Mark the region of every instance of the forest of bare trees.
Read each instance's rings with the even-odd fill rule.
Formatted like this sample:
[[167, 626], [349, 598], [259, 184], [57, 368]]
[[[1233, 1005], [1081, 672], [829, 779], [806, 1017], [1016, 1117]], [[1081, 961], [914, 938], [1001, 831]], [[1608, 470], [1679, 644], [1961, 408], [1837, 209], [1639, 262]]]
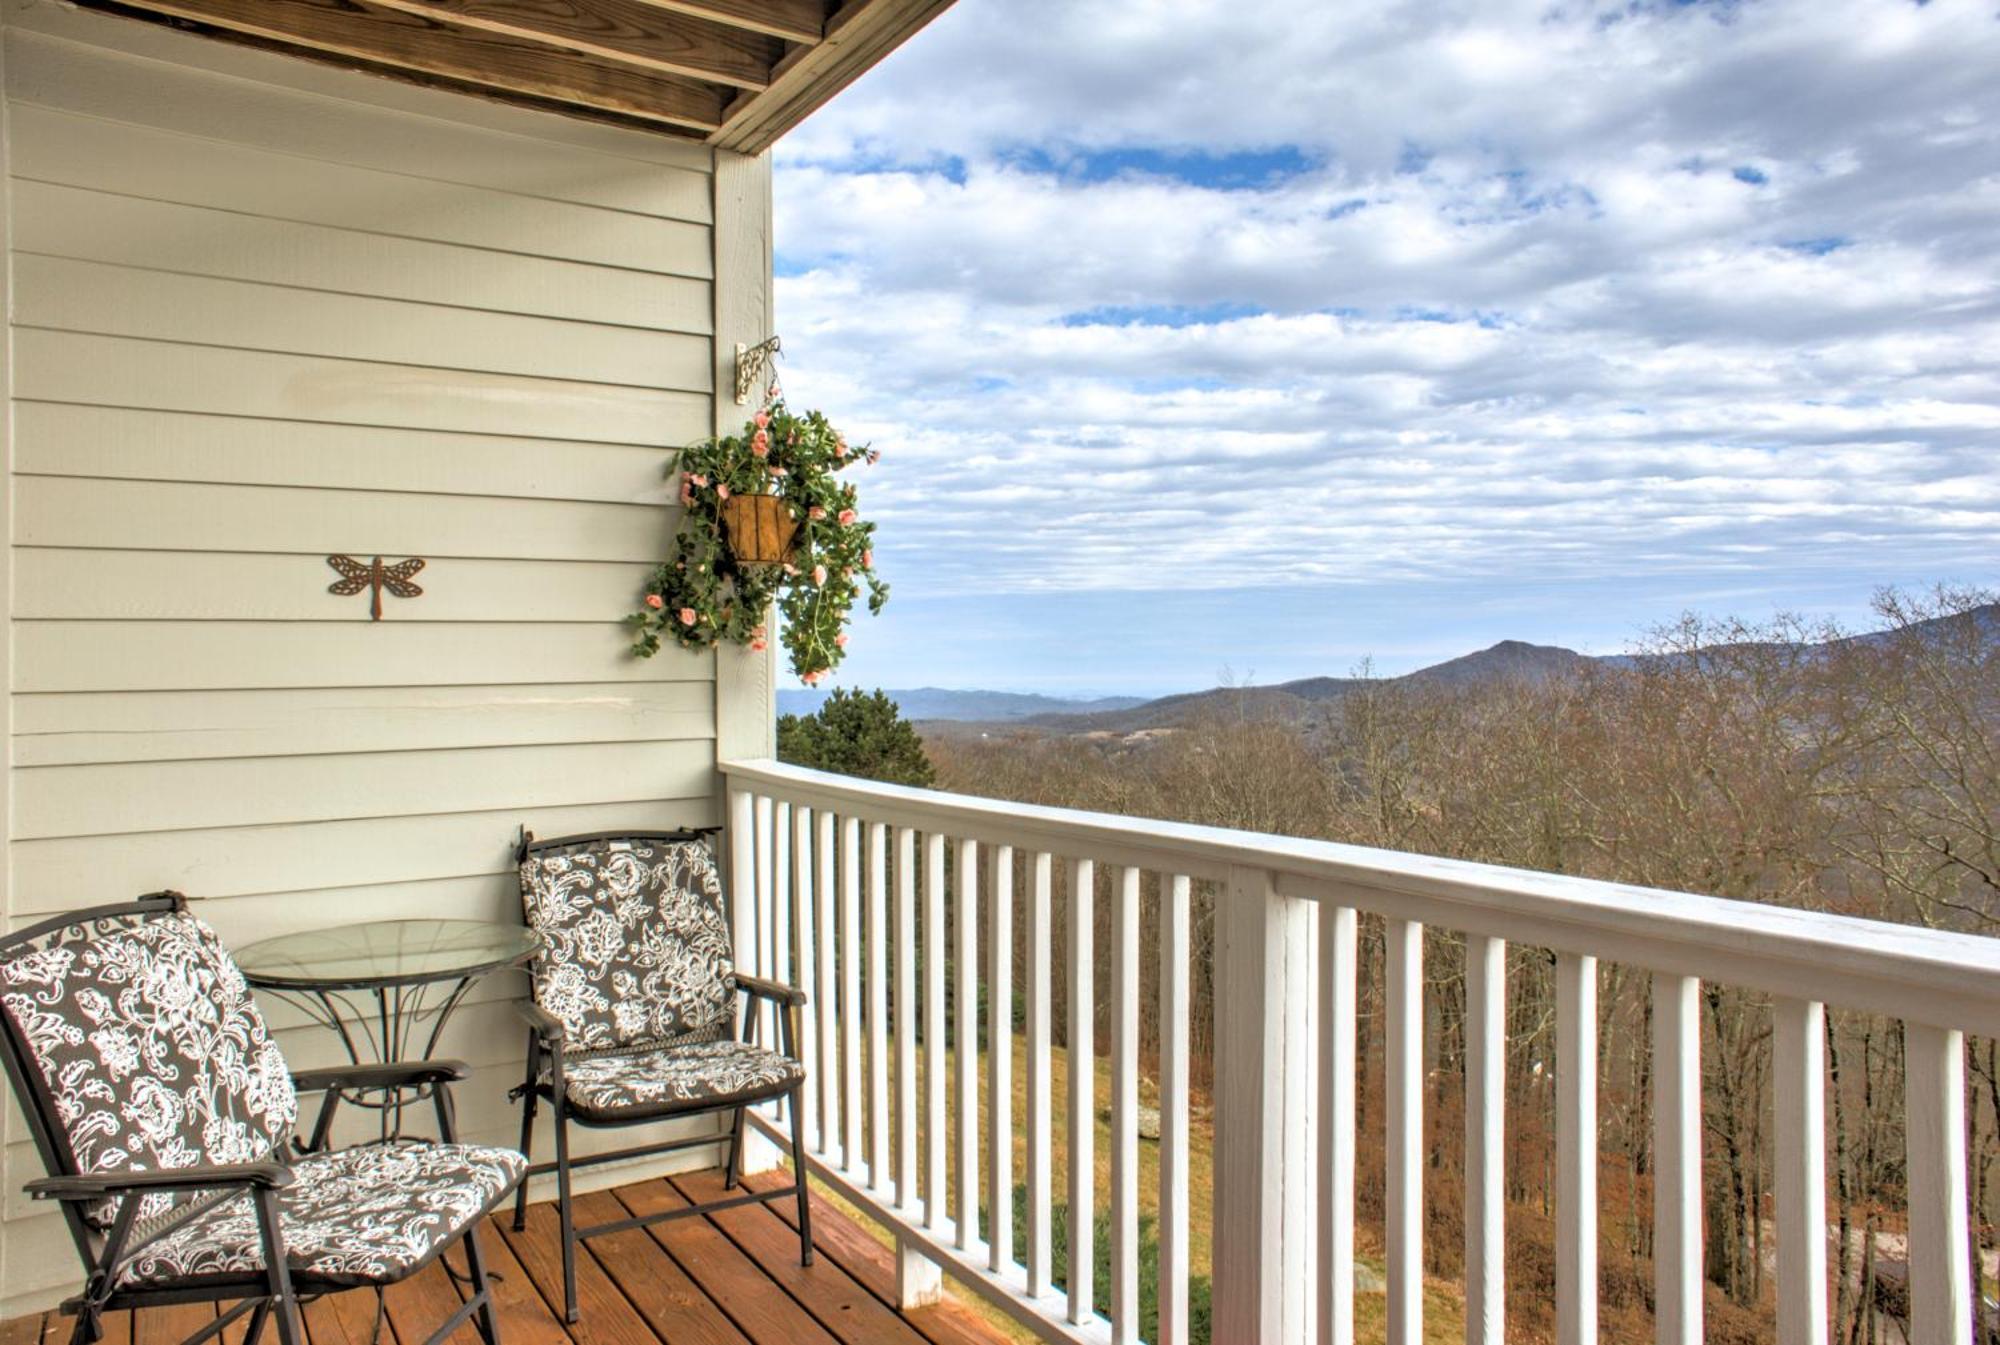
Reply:
[[[1860, 634], [1789, 618], [1756, 625], [1691, 618], [1651, 636], [1637, 655], [1546, 677], [1456, 685], [1413, 679], [1368, 681], [1304, 723], [1223, 711], [1156, 735], [1072, 737], [1031, 733], [935, 737], [927, 744], [942, 788], [1034, 802], [1358, 843], [1986, 934], [2000, 926], [2000, 614], [1988, 593], [1881, 594], [1876, 628]], [[1840, 1234], [1831, 1251], [1835, 1341], [1850, 1345], [1897, 1339], [1903, 1182], [1901, 1030], [1897, 1022], [1836, 1012], [1827, 1022], [1829, 1214]], [[1770, 1338], [1771, 1027], [1758, 995], [1708, 984], [1702, 1003], [1709, 1339]], [[1641, 968], [1605, 964], [1600, 980], [1601, 1294], [1607, 1339], [1650, 1339], [1649, 978]], [[1553, 1144], [1553, 965], [1545, 950], [1512, 948], [1509, 969], [1509, 1320], [1519, 1339], [1543, 1338], [1554, 1287], [1549, 1195]], [[1429, 1270], [1455, 1277], [1461, 1248], [1462, 953], [1450, 934], [1429, 935]], [[1983, 1295], [1995, 1281], [1993, 1215], [2000, 1202], [2000, 1064], [1994, 1041], [1972, 1041], [1966, 1055], [1973, 1257]], [[1381, 1114], [1374, 957], [1364, 948], [1363, 1213], [1379, 1219]], [[1196, 1069], [1207, 1061], [1209, 921], [1201, 908], [1196, 935]]]

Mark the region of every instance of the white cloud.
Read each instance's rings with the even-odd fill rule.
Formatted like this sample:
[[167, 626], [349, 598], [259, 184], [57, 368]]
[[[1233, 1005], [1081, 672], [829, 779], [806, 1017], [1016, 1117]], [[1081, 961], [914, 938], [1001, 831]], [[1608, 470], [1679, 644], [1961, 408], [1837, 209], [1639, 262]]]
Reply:
[[779, 148], [780, 314], [788, 390], [886, 451], [861, 489], [883, 527], [883, 566], [906, 593], [1239, 587], [1420, 578], [1535, 582], [1580, 574], [1754, 571], [1776, 554], [1801, 572], [1842, 567], [1862, 584], [1911, 568], [1981, 580], [2000, 550], [2000, 24], [1989, 4], [1884, 0], [1760, 0], [1706, 5], [1477, 2], [1265, 7], [1215, 0], [964, 0]]

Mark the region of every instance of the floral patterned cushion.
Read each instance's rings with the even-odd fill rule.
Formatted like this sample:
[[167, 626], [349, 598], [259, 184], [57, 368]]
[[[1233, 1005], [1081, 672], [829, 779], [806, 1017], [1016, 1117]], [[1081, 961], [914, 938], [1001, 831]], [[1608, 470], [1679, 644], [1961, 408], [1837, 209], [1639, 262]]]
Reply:
[[[105, 920], [74, 938], [67, 929], [0, 962], [0, 1004], [43, 1077], [76, 1168], [85, 1173], [255, 1161], [269, 1156], [291, 1130], [298, 1110], [290, 1075], [240, 972], [212, 928], [185, 913]], [[155, 1192], [143, 1197], [138, 1217], [152, 1217], [196, 1196]], [[117, 1211], [115, 1198], [89, 1208], [85, 1217], [103, 1227]]]
[[803, 1066], [796, 1060], [763, 1048], [731, 1039], [667, 1047], [647, 1052], [595, 1056], [564, 1063], [564, 1092], [570, 1105], [586, 1115], [621, 1117], [688, 1110], [739, 1099], [756, 1099], [785, 1091], [803, 1078]]
[[733, 964], [719, 881], [707, 846], [699, 841], [678, 842], [615, 842], [584, 852], [530, 855], [519, 868], [525, 920], [543, 936], [544, 946], [533, 967], [535, 1002], [564, 1025], [568, 1050], [588, 1050], [636, 1045], [713, 1029], [732, 1017]]
[[[295, 1184], [277, 1193], [287, 1263], [299, 1288], [390, 1283], [407, 1275], [498, 1204], [525, 1174], [526, 1160], [513, 1150], [424, 1142], [393, 1142], [301, 1156], [294, 1161]], [[130, 1256], [117, 1273], [122, 1288], [192, 1280], [261, 1276], [266, 1267], [253, 1197], [239, 1192], [184, 1218]]]

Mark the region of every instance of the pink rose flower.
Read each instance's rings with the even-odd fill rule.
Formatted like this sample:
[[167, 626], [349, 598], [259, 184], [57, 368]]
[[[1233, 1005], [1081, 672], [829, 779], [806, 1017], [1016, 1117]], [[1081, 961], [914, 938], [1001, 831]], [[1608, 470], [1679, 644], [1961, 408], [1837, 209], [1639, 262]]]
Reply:
[[716, 488], [719, 500], [727, 500], [730, 496], [730, 492], [728, 486], [719, 483]]
[[816, 585], [824, 586], [828, 576], [828, 572], [825, 566], [821, 565], [816, 565], [813, 571], [813, 580]]
[[784, 573], [788, 577], [796, 577], [799, 572], [797, 568], [789, 562], [785, 562], [783, 566]]
[[801, 682], [808, 686], [816, 686], [826, 675], [823, 669], [801, 674]]
[[781, 398], [782, 394], [782, 390], [777, 382], [775, 380], [769, 385], [768, 394], [769, 399], [774, 402]]
[[880, 462], [882, 454], [879, 450], [871, 450], [866, 454], [866, 460], [870, 466]]
[[700, 487], [705, 487], [709, 485], [709, 480], [706, 475], [697, 473], [698, 474], [690, 474], [687, 479], [695, 486]]
[[864, 568], [872, 569], [872, 549], [866, 549], [862, 554], [862, 563]]
[[848, 645], [850, 637], [847, 633], [843, 632], [835, 637], [835, 642], [836, 646], [844, 649]]
[[809, 518], [816, 521], [823, 520], [826, 516], [826, 510], [821, 506], [815, 505], [810, 507], [808, 514]]
[[694, 625], [697, 619], [696, 612], [690, 607], [683, 607], [678, 614], [680, 622], [685, 626], [690, 627]]
[[761, 641], [765, 639], [767, 634], [767, 630], [765, 626], [760, 624], [753, 629], [750, 634], [752, 639]]
[[766, 429], [770, 422], [770, 417], [766, 412], [760, 411], [754, 418], [754, 422], [760, 431]]
[[751, 641], [749, 648], [754, 652], [762, 652], [767, 648], [767, 644], [764, 639], [758, 638]]
[[850, 525], [855, 521], [857, 516], [856, 511], [850, 508], [841, 510], [837, 517], [837, 521], [843, 526]]
[[645, 604], [650, 608], [656, 610], [663, 608], [664, 604], [662, 596], [656, 593], [648, 593], [645, 598]]
[[770, 450], [767, 442], [753, 442], [752, 449], [753, 456], [759, 459], [763, 459], [767, 458]]

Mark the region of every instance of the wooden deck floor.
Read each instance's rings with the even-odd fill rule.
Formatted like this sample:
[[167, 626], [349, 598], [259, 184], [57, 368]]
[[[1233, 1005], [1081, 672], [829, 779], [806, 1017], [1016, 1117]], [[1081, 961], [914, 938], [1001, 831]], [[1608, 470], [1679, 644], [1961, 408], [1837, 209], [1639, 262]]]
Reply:
[[[608, 1235], [587, 1241], [577, 1269], [581, 1320], [574, 1328], [563, 1325], [559, 1238], [553, 1205], [531, 1205], [527, 1230], [516, 1234], [505, 1217], [490, 1221], [483, 1243], [492, 1270], [503, 1345], [818, 1345], [884, 1342], [894, 1345], [988, 1345], [1008, 1338], [955, 1302], [899, 1314], [894, 1307], [894, 1259], [865, 1230], [822, 1201], [814, 1202], [815, 1265], [800, 1267], [792, 1205], [754, 1206]], [[447, 1274], [436, 1265], [387, 1293], [383, 1345], [418, 1345], [462, 1301]], [[636, 1214], [712, 1198], [722, 1192], [719, 1173], [703, 1172], [601, 1192], [579, 1199], [579, 1221], [588, 1225], [621, 1217], [619, 1207]], [[321, 1299], [304, 1311], [310, 1345], [369, 1345], [376, 1304], [368, 1292], [350, 1292]], [[207, 1304], [115, 1314], [104, 1345], [174, 1345], [216, 1314]], [[53, 1313], [0, 1323], [0, 1345], [66, 1345], [72, 1320]], [[452, 1345], [478, 1345], [478, 1334], [469, 1323], [451, 1337]], [[240, 1324], [226, 1335], [231, 1345], [241, 1345]], [[784, 1179], [767, 1175], [750, 1183], [774, 1185]], [[267, 1329], [262, 1345], [275, 1345], [276, 1335]]]

